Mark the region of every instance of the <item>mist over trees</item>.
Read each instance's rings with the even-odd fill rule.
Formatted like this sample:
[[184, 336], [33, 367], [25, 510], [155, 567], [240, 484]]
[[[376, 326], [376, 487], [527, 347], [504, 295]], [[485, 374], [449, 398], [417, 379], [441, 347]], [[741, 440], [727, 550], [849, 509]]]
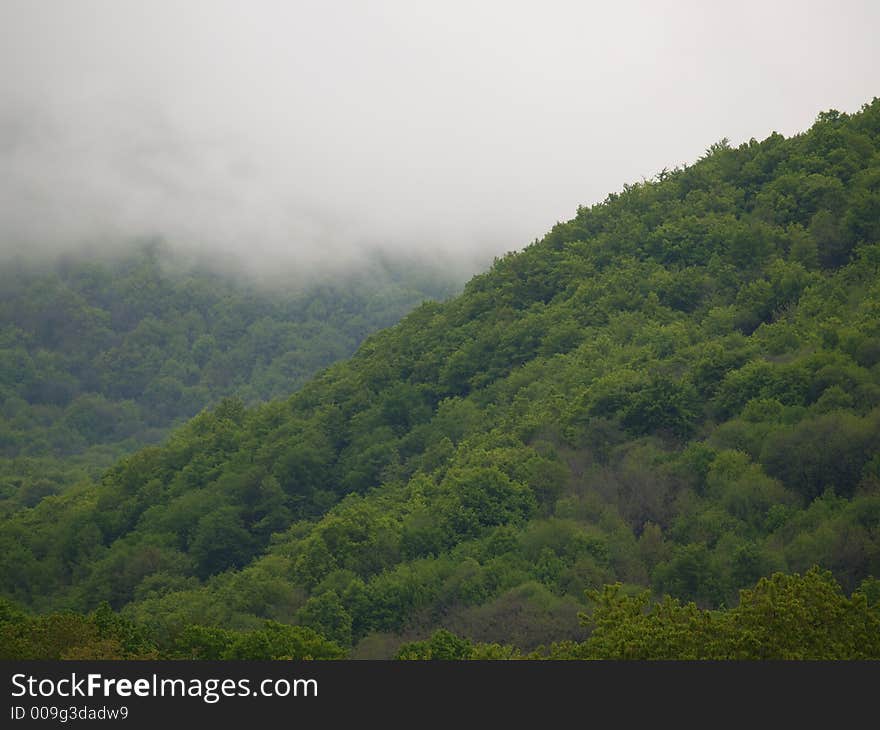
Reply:
[[460, 288], [457, 271], [401, 257], [391, 259], [376, 252], [362, 261], [356, 270], [321, 276], [312, 271], [307, 281], [293, 277], [284, 282], [231, 273], [223, 267], [211, 267], [159, 241], [99, 253], [83, 251], [42, 261], [29, 257], [6, 263], [0, 277], [0, 511], [29, 506], [79, 480], [96, 477], [121, 456], [163, 439], [171, 428], [230, 395], [249, 404], [291, 394], [318, 370], [350, 354], [370, 332], [393, 323], [426, 298], [444, 298]]
[[0, 5], [0, 263], [17, 254], [76, 252], [86, 245], [110, 249], [133, 238], [157, 236], [207, 261], [225, 257], [264, 274], [350, 270], [364, 260], [363, 249], [467, 263], [470, 275], [496, 256], [531, 242], [582, 204], [593, 204], [624, 184], [694, 159], [722, 134], [738, 143], [776, 130], [789, 136], [807, 129], [820, 107], [854, 111], [875, 93], [880, 54], [873, 31], [880, 23], [880, 6], [864, 0], [823, 2], [740, 0], [734, 12], [728, 5], [685, 0], [664, 4], [639, 0], [624, 4], [548, 0], [542, 3], [449, 0], [441, 6], [402, 0], [311, 2], [256, 0], [245, 9], [238, 0], [182, 3], [175, 0], [79, 0], [75, 3], [4, 0]]
[[[425, 302], [394, 326], [370, 335], [351, 358], [327, 368], [289, 397], [254, 406], [230, 396], [179, 427], [162, 443], [119, 460], [99, 478], [5, 515], [0, 523], [0, 589], [5, 597], [1, 627], [27, 655], [46, 623], [69, 620], [84, 642], [45, 648], [52, 657], [106, 640], [120, 653], [210, 657], [334, 655], [415, 658], [508, 658], [531, 654], [563, 658], [877, 658], [878, 578], [880, 567], [880, 99], [852, 114], [824, 111], [809, 131], [787, 139], [779, 134], [741, 144], [716, 143], [697, 162], [614, 192], [518, 253], [503, 256], [448, 302]], [[122, 651], [124, 636], [143, 630], [147, 638]]]

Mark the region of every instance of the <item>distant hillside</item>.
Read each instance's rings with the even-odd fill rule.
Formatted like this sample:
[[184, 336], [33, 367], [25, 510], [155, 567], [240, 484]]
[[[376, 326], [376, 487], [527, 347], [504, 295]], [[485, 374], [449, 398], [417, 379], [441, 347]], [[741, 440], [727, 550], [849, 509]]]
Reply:
[[[176, 430], [165, 443], [123, 459], [101, 478], [7, 518], [0, 526], [2, 593], [32, 610], [91, 610], [104, 601], [153, 633], [159, 646], [208, 646], [206, 628], [255, 629], [266, 619], [304, 627], [360, 656], [392, 656], [404, 641], [424, 638], [441, 627], [466, 641], [507, 643], [526, 651], [561, 640], [580, 642], [590, 633], [577, 614], [588, 607], [584, 593], [619, 581], [623, 597], [646, 588], [712, 609], [737, 605], [739, 591], [776, 572], [805, 573], [814, 564], [830, 570], [847, 595], [863, 587], [839, 615], [876, 613], [880, 554], [880, 99], [856, 114], [822, 113], [810, 131], [787, 140], [778, 134], [734, 148], [721, 141], [694, 164], [630, 186], [554, 228], [538, 243], [501, 259], [448, 302], [423, 304], [398, 324], [368, 338], [352, 358], [329, 368], [289, 398], [250, 408], [231, 398]], [[804, 583], [764, 584], [741, 611], [718, 619], [727, 629], [775, 596], [836, 590], [812, 572]], [[617, 638], [608, 621], [596, 640], [638, 642], [641, 629]], [[621, 609], [635, 621], [645, 605], [634, 600]], [[697, 613], [664, 614], [687, 623]]]
[[348, 274], [328, 275], [287, 288], [268, 286], [191, 265], [177, 272], [178, 260], [169, 248], [152, 243], [112, 257], [78, 255], [45, 263], [5, 262], [0, 274], [0, 496], [3, 510], [31, 505], [75, 481], [97, 475], [121, 456], [163, 438], [169, 429], [231, 394], [251, 403], [291, 394], [320, 369], [351, 354], [368, 333], [393, 323], [426, 298], [445, 298], [460, 288], [452, 274], [427, 264], [373, 257]]

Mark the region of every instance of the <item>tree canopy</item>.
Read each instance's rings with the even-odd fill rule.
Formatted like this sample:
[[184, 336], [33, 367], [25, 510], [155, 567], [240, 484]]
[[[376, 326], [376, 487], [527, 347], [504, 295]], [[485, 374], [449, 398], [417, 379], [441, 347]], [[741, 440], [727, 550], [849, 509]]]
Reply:
[[[448, 302], [425, 302], [394, 326], [370, 335], [350, 359], [328, 367], [289, 397], [257, 406], [229, 396], [174, 430], [161, 445], [142, 449], [60, 495], [39, 493], [0, 521], [0, 592], [31, 612], [96, 612], [104, 601], [134, 625], [146, 625], [171, 644], [197, 625], [216, 656], [229, 656], [236, 639], [217, 632], [263, 632], [294, 626], [358, 657], [514, 656], [553, 646], [558, 655], [617, 657], [815, 658], [876, 656], [876, 580], [880, 569], [880, 99], [855, 114], [826, 113], [804, 134], [714, 146], [698, 162], [612, 193], [523, 250], [500, 258]], [[236, 330], [232, 306], [224, 327], [190, 351], [204, 360]], [[16, 354], [2, 370], [14, 387], [33, 367]], [[155, 322], [134, 338], [142, 353], [155, 345]], [[42, 397], [50, 405], [67, 382], [62, 376]], [[593, 606], [591, 624], [577, 619]]]

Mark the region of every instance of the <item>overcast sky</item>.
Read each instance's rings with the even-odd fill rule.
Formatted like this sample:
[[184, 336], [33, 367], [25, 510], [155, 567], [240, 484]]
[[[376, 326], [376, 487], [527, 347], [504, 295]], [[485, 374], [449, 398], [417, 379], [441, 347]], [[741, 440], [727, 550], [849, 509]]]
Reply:
[[708, 146], [726, 135], [735, 144], [776, 131], [789, 135], [808, 128], [820, 110], [856, 111], [880, 91], [880, 2], [799, 0], [558, 2], [372, 0], [368, 2], [236, 0], [0, 0], [0, 248], [7, 252], [70, 249], [83, 243], [160, 236], [191, 251], [241, 251], [249, 261], [271, 266], [346, 261], [368, 246], [491, 256], [523, 247], [561, 220], [628, 183], [698, 158]]

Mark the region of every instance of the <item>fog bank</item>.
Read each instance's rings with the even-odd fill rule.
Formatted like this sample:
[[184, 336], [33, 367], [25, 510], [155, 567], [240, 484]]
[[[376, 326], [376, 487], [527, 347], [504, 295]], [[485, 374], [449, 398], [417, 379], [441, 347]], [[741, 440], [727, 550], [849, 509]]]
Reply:
[[207, 260], [232, 260], [251, 270], [303, 272], [354, 266], [373, 248], [479, 266], [488, 257], [518, 248], [624, 184], [692, 160], [724, 135], [735, 144], [776, 130], [788, 135], [807, 128], [820, 110], [854, 111], [878, 92], [880, 5], [868, 1], [820, 2], [580, 2], [286, 2], [91, 0], [5, 0], [0, 6], [0, 247], [5, 256], [123, 245], [134, 239], [157, 237]]

